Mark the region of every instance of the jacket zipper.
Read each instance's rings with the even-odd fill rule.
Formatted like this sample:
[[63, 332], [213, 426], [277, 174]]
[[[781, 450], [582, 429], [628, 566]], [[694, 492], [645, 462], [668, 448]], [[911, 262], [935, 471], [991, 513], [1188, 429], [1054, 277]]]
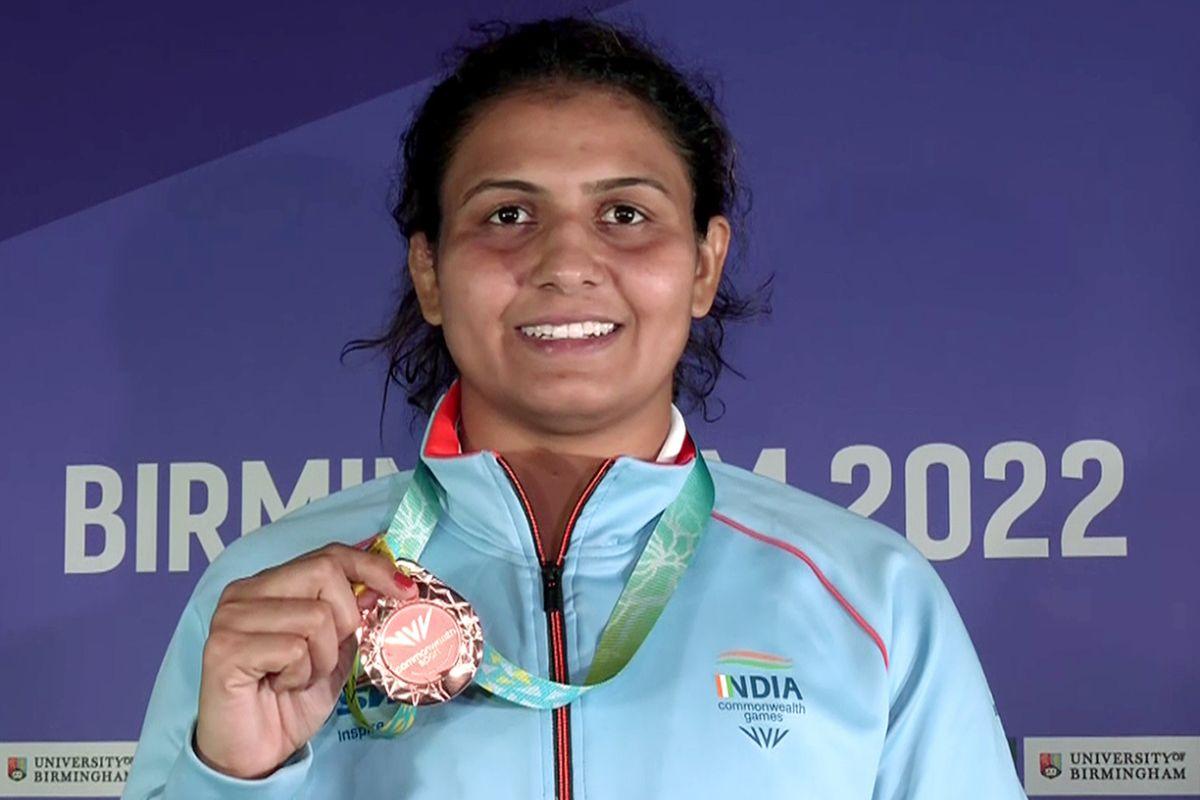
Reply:
[[[549, 671], [551, 680], [562, 683], [570, 682], [565, 645], [566, 628], [563, 613], [562, 572], [571, 533], [583, 507], [616, 459], [609, 458], [602, 463], [578, 499], [565, 527], [559, 551], [553, 560], [548, 558], [542, 547], [538, 527], [526, 494], [510, 465], [497, 454], [497, 460], [506, 473], [520, 500], [534, 542], [540, 565], [550, 653]], [[570, 706], [566, 705], [552, 710], [554, 735], [555, 797], [559, 800], [570, 800], [573, 796], [570, 715]]]

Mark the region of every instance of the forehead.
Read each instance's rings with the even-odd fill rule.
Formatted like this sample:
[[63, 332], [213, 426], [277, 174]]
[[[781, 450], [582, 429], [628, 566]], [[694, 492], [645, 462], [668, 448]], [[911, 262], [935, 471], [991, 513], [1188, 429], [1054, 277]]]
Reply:
[[513, 93], [491, 102], [477, 115], [452, 157], [443, 180], [443, 191], [452, 209], [463, 193], [477, 178], [519, 175], [554, 189], [555, 185], [574, 189], [581, 182], [619, 175], [650, 175], [666, 183], [676, 201], [689, 198], [686, 165], [655, 120], [652, 111], [636, 98], [624, 93], [600, 88], [571, 88]]

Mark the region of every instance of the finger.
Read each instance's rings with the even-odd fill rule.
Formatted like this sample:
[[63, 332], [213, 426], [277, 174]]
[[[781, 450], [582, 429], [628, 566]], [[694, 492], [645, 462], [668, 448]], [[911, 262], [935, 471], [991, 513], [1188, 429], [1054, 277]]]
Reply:
[[345, 637], [339, 635], [334, 617], [334, 609], [321, 599], [274, 598], [266, 597], [248, 601], [232, 601], [221, 605], [213, 616], [212, 629], [227, 629], [246, 634], [286, 633], [304, 637], [307, 643], [314, 674], [321, 676], [328, 674], [337, 667], [339, 642]]
[[406, 593], [396, 581], [395, 577], [398, 572], [394, 562], [387, 556], [374, 552], [366, 552], [342, 545], [326, 547], [320, 551], [337, 562], [343, 573], [350, 581], [360, 583], [384, 596], [403, 598]]
[[358, 652], [358, 644], [354, 638], [348, 638], [339, 645], [338, 660], [337, 667], [331, 677], [335, 678], [337, 682], [335, 685], [342, 685], [347, 681], [353, 664], [354, 659]]
[[[402, 572], [397, 571], [395, 580], [403, 593], [405, 600], [417, 599], [419, 592], [414, 581]], [[376, 604], [381, 597], [379, 593], [364, 586], [362, 593], [356, 593], [357, 608], [361, 612], [369, 609]]]
[[[331, 588], [329, 598], [322, 594], [322, 598], [338, 602], [340, 610], [342, 601], [348, 606], [354, 605], [343, 612], [347, 621], [339, 624], [338, 635], [343, 638], [350, 636], [356, 632], [361, 625], [363, 614], [376, 605], [382, 597], [380, 593], [361, 584], [355, 585], [362, 589], [361, 593], [354, 591], [348, 599], [339, 591]], [[405, 574], [397, 570], [395, 574], [395, 580], [404, 600], [416, 599], [419, 595], [415, 582]]]
[[393, 580], [396, 569], [390, 559], [377, 553], [365, 552], [335, 542], [282, 565], [265, 570], [252, 577], [231, 583], [226, 591], [228, 596], [239, 598], [247, 596], [314, 597], [328, 584], [334, 581], [355, 582], [362, 583], [384, 596], [403, 597], [402, 593]]
[[335, 625], [336, 641], [340, 641], [353, 633], [361, 623], [362, 617], [350, 585], [344, 577], [338, 577], [327, 579], [317, 590], [317, 597], [332, 609]]
[[[366, 553], [335, 543], [251, 577], [230, 584], [222, 595], [221, 603], [263, 597], [302, 597], [323, 599], [333, 607], [339, 640], [356, 630], [361, 618], [356, 599], [351, 589], [351, 575], [358, 577], [366, 576], [379, 593], [397, 597], [400, 591], [390, 579], [396, 567], [389, 560], [376, 554]], [[389, 591], [378, 591], [379, 586], [389, 587]]]
[[356, 603], [359, 611], [366, 611], [378, 602], [381, 595], [373, 590], [365, 588], [361, 593], [356, 595]]
[[214, 681], [223, 688], [234, 689], [248, 685], [256, 685], [264, 678], [287, 669], [297, 661], [308, 663], [310, 657], [307, 642], [303, 637], [285, 633], [248, 634], [228, 629], [212, 631], [206, 643], [203, 658], [203, 675], [209, 681]]
[[[361, 594], [356, 595], [349, 584], [342, 580], [330, 580], [318, 590], [318, 596], [334, 608], [339, 641], [353, 635], [361, 625], [364, 612], [383, 595], [373, 589], [365, 588]], [[412, 579], [397, 570], [395, 580], [402, 599], [413, 598], [417, 596], [416, 586]], [[364, 604], [364, 597], [372, 602]]]
[[277, 693], [304, 689], [309, 686], [314, 674], [311, 659], [306, 657], [291, 661], [282, 671], [267, 676], [267, 682], [271, 689]]
[[[376, 574], [371, 576], [372, 583], [361, 583], [365, 592], [371, 592], [379, 596], [389, 596], [403, 599], [416, 594], [415, 584], [395, 567], [394, 563], [385, 557], [340, 546], [330, 550], [328, 554], [337, 566], [323, 568], [324, 579], [317, 591], [318, 596], [334, 607], [339, 640], [348, 637], [356, 631], [361, 623], [362, 615], [359, 601], [363, 594], [356, 595], [347, 578], [359, 578], [368, 573], [358, 571], [360, 567]], [[385, 581], [389, 591], [385, 593], [376, 588], [379, 581]], [[344, 557], [348, 557], [347, 561], [340, 561]], [[332, 577], [335, 573], [342, 577]]]
[[338, 658], [338, 665], [334, 672], [327, 676], [318, 680], [323, 683], [332, 696], [337, 696], [341, 693], [348, 680], [355, 656], [358, 651], [358, 644], [354, 637], [349, 637], [340, 644]]

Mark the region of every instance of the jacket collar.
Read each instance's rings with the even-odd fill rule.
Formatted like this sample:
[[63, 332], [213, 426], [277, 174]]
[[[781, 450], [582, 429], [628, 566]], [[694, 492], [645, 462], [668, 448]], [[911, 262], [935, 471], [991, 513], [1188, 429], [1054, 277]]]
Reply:
[[[494, 450], [479, 450], [463, 453], [458, 431], [461, 403], [461, 386], [457, 379], [438, 401], [422, 439], [420, 456], [444, 490], [445, 511], [465, 538], [480, 548], [503, 556], [536, 562], [538, 556], [520, 496]], [[625, 455], [616, 455], [579, 513], [570, 537], [567, 556], [588, 554], [589, 558], [620, 557], [642, 542], [643, 529], [675, 498], [689, 473], [697, 450], [678, 410], [672, 405], [672, 425], [656, 462]]]

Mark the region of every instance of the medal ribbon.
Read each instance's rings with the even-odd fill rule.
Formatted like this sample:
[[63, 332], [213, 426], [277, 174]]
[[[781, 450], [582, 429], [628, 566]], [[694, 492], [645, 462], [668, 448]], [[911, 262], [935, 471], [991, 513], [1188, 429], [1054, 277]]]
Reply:
[[[632, 658], [657, 621], [692, 558], [713, 506], [714, 486], [703, 456], [696, 448], [693, 465], [681, 489], [660, 516], [602, 632], [594, 660], [583, 684], [562, 684], [534, 674], [516, 665], [484, 641], [482, 660], [473, 681], [491, 693], [517, 705], [538, 709], [551, 709], [566, 705], [616, 676]], [[377, 538], [370, 548], [397, 560], [418, 561], [442, 514], [444, 492], [425, 463], [419, 460], [411, 483], [397, 507], [387, 531]], [[363, 712], [356, 692], [361, 665], [357, 654], [343, 694], [354, 718], [375, 737], [398, 736], [412, 725], [416, 708], [403, 703], [391, 719], [372, 724]]]

